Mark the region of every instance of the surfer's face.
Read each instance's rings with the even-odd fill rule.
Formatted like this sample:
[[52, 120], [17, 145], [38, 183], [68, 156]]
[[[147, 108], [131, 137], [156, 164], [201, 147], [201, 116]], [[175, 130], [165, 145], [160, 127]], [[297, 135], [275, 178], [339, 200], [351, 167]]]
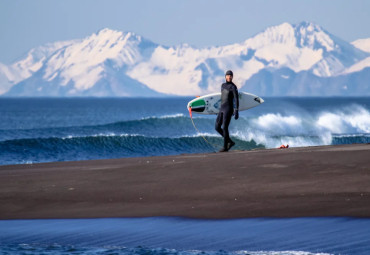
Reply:
[[231, 82], [233, 78], [233, 76], [231, 75], [227, 75], [225, 76], [226, 82]]

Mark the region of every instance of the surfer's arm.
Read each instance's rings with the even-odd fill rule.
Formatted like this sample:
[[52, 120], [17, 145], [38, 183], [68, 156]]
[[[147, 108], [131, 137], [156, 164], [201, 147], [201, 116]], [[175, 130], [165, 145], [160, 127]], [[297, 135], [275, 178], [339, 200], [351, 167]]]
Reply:
[[237, 87], [234, 85], [232, 90], [235, 102], [235, 106], [234, 113], [235, 119], [236, 121], [239, 117], [239, 112], [238, 114], [239, 106], [239, 100]]
[[235, 87], [234, 85], [232, 90], [235, 102], [235, 109], [238, 110], [239, 110], [239, 103], [238, 90], [236, 86]]

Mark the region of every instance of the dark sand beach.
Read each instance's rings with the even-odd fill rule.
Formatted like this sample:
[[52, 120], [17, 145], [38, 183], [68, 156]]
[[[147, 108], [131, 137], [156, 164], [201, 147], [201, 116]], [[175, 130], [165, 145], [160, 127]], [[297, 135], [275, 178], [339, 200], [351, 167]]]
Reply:
[[327, 146], [247, 151], [233, 151], [226, 153], [194, 154], [171, 156], [64, 162], [0, 166], [0, 219], [86, 218], [115, 217], [180, 216], [186, 217], [215, 219], [220, 218], [285, 217], [345, 216], [356, 217], [370, 217], [370, 144], [355, 144], [351, 145]]

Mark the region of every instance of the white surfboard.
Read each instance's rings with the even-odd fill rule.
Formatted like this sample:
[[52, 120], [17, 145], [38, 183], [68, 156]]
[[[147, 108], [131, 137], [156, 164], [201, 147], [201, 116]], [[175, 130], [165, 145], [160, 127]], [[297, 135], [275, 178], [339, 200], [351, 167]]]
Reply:
[[[192, 100], [188, 103], [187, 108], [194, 112], [201, 114], [218, 114], [221, 104], [221, 92], [198, 97]], [[262, 98], [252, 94], [244, 92], [238, 92], [239, 100], [239, 111], [243, 111], [257, 106], [263, 103], [264, 101]]]

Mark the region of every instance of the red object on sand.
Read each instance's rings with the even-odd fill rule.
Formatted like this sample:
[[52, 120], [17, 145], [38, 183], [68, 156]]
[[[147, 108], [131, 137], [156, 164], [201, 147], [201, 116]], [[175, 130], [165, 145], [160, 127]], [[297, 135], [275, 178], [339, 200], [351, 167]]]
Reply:
[[282, 145], [278, 148], [281, 149], [289, 148], [289, 147], [288, 143], [285, 147], [285, 145]]

